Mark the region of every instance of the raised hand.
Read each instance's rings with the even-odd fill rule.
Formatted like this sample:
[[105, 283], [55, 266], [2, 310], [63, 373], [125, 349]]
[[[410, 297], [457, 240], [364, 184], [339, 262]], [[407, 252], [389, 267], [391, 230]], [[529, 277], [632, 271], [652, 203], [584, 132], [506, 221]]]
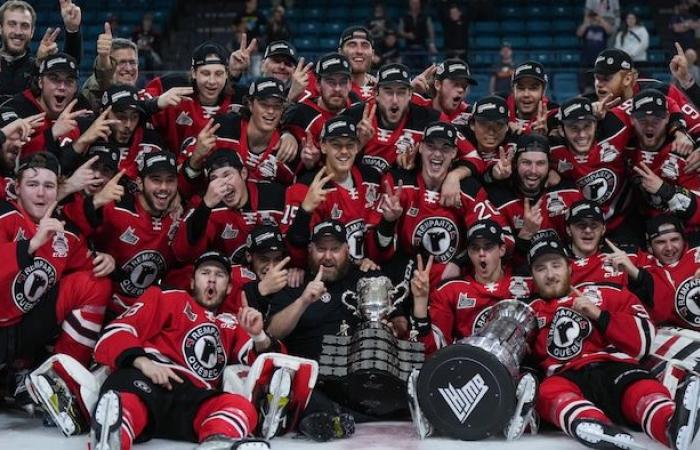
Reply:
[[572, 290], [574, 298], [572, 309], [589, 318], [595, 320], [599, 318], [602, 311], [590, 298], [574, 287], [572, 286]]
[[49, 207], [39, 222], [36, 233], [31, 239], [29, 245], [29, 254], [33, 254], [56, 234], [64, 231], [64, 222], [52, 217], [54, 211], [57, 205], [57, 202], [53, 202]]
[[52, 136], [56, 139], [65, 135], [78, 127], [77, 118], [90, 114], [90, 111], [86, 109], [82, 109], [74, 112], [73, 109], [77, 103], [77, 99], [73, 99], [59, 115], [51, 128]]
[[671, 60], [669, 64], [669, 68], [673, 77], [676, 78], [684, 89], [689, 88], [695, 80], [693, 78], [688, 69], [689, 65], [685, 52], [682, 47], [678, 42], [675, 42], [676, 53]]
[[315, 176], [309, 187], [301, 206], [307, 213], [310, 213], [316, 209], [326, 198], [328, 190], [323, 188], [332, 178], [332, 174], [326, 175], [326, 168], [323, 166]]
[[640, 162], [639, 166], [634, 166], [633, 169], [636, 174], [640, 176], [640, 184], [642, 188], [646, 191], [651, 194], [656, 194], [663, 185], [663, 180], [650, 169], [644, 162]]
[[494, 166], [492, 170], [493, 178], [497, 180], [504, 180], [510, 177], [512, 173], [512, 160], [515, 153], [511, 150], [506, 150], [501, 146], [499, 149], [499, 158]]
[[111, 67], [111, 60], [110, 60], [113, 37], [110, 23], [105, 21], [104, 26], [104, 32], [99, 34], [97, 40], [97, 44], [96, 48], [97, 52], [97, 57], [99, 61], [99, 66], [105, 68]]
[[461, 202], [461, 181], [460, 176], [456, 174], [452, 171], [447, 174], [441, 187], [440, 198], [440, 202], [441, 206], [455, 208], [460, 206]]
[[413, 170], [415, 167], [416, 156], [418, 152], [418, 144], [412, 142], [407, 144], [405, 150], [398, 154], [396, 163], [400, 167], [406, 170]]
[[603, 99], [592, 103], [593, 112], [596, 118], [599, 120], [605, 117], [606, 114], [613, 108], [619, 105], [622, 101], [622, 97], [614, 97], [612, 93], [608, 93]]
[[279, 140], [274, 149], [277, 160], [284, 163], [292, 160], [296, 157], [299, 146], [299, 144], [291, 133], [286, 132], [281, 135]]
[[70, 32], [77, 32], [81, 24], [81, 8], [76, 5], [70, 0], [59, 0], [61, 14], [66, 30]]
[[357, 134], [360, 144], [360, 148], [364, 147], [365, 144], [371, 140], [375, 133], [375, 130], [372, 124], [372, 119], [375, 115], [377, 106], [375, 101], [370, 103], [369, 100], [364, 106], [363, 113], [361, 121], [357, 125]]
[[157, 102], [158, 108], [162, 110], [170, 107], [179, 105], [183, 101], [191, 101], [192, 99], [190, 96], [194, 93], [194, 89], [191, 87], [173, 87], [161, 95], [157, 98]]
[[36, 53], [36, 57], [39, 62], [43, 61], [44, 59], [53, 54], [58, 52], [58, 48], [57, 39], [60, 33], [60, 28], [53, 28], [49, 27], [46, 31], [40, 42]]
[[414, 271], [411, 281], [411, 292], [413, 296], [414, 304], [414, 316], [421, 318], [427, 317], [428, 299], [430, 288], [430, 273], [434, 259], [433, 255], [430, 255], [426, 264], [424, 267], [422, 255], [418, 254], [417, 257], [417, 267]]
[[402, 180], [400, 180], [397, 186], [392, 189], [388, 181], [389, 180], [384, 180], [384, 186], [385, 192], [381, 208], [384, 220], [390, 222], [394, 222], [400, 218], [403, 213], [403, 208], [401, 204], [401, 195], [403, 186], [402, 184]]
[[257, 50], [257, 40], [253, 39], [248, 45], [247, 34], [243, 32], [239, 49], [232, 53], [229, 59], [229, 73], [234, 76], [239, 76], [247, 71], [250, 65], [251, 55]]
[[111, 125], [115, 125], [120, 123], [120, 121], [115, 119], [108, 119], [108, 116], [112, 109], [110, 105], [97, 117], [90, 126], [78, 139], [73, 146], [75, 151], [82, 154], [92, 143], [99, 141], [108, 141], [109, 137], [111, 134]]
[[119, 201], [124, 194], [124, 187], [118, 183], [125, 173], [125, 170], [121, 169], [114, 177], [108, 181], [102, 189], [93, 196], [93, 205], [96, 210], [112, 202]]
[[246, 333], [252, 337], [260, 335], [263, 331], [264, 323], [262, 313], [256, 309], [248, 306], [247, 300], [244, 293], [242, 293], [242, 305], [237, 314], [237, 318], [240, 325], [246, 332]]
[[59, 200], [73, 193], [81, 191], [85, 189], [92, 184], [99, 183], [100, 179], [92, 168], [92, 166], [99, 158], [99, 156], [93, 156], [74, 171], [72, 175], [61, 183], [59, 187]]
[[319, 300], [321, 296], [327, 292], [324, 282], [322, 281], [323, 275], [323, 267], [324, 266], [320, 265], [317, 273], [313, 280], [309, 282], [307, 286], [300, 297], [300, 301], [307, 306]]
[[217, 137], [215, 132], [219, 129], [220, 124], [214, 124], [214, 120], [212, 117], [199, 133], [197, 139], [194, 151], [190, 158], [188, 163], [192, 169], [201, 170], [206, 157], [215, 146]]
[[537, 112], [536, 119], [533, 123], [531, 128], [533, 132], [538, 134], [547, 135], [548, 130], [547, 125], [548, 112], [544, 104], [544, 100], [539, 100]]
[[307, 87], [309, 82], [309, 76], [313, 67], [313, 63], [309, 63], [304, 66], [305, 58], [301, 57], [291, 77], [291, 83], [289, 92], [287, 97], [289, 101], [294, 101], [302, 95]]
[[29, 141], [31, 136], [37, 128], [39, 128], [44, 122], [46, 113], [41, 113], [23, 118], [19, 118], [1, 128], [0, 131], [8, 138], [15, 138], [23, 142]]
[[624, 271], [633, 278], [636, 279], [639, 273], [639, 269], [634, 264], [629, 257], [626, 252], [617, 247], [613, 242], [606, 238], [605, 241], [612, 252], [607, 254], [606, 259], [618, 270]]
[[307, 169], [311, 169], [316, 166], [319, 161], [321, 157], [321, 153], [319, 148], [314, 144], [314, 140], [311, 133], [308, 129], [306, 132], [306, 137], [302, 139], [302, 148], [300, 157], [303, 164]]
[[674, 139], [671, 144], [671, 151], [678, 154], [682, 156], [688, 156], [694, 149], [694, 141], [684, 132], [679, 130], [675, 132]]
[[523, 226], [518, 236], [523, 239], [529, 240], [540, 230], [543, 219], [541, 209], [543, 198], [542, 196], [532, 207], [530, 204], [530, 199], [526, 197], [524, 203]]
[[289, 270], [284, 267], [290, 262], [291, 258], [287, 256], [277, 264], [273, 265], [263, 277], [261, 281], [258, 284], [258, 289], [261, 295], [266, 296], [278, 292], [282, 289], [287, 286], [288, 282]]
[[203, 198], [205, 205], [209, 208], [215, 208], [233, 189], [233, 175], [229, 175], [229, 176], [212, 180], [209, 184], [206, 192]]
[[411, 81], [411, 85], [414, 91], [420, 94], [425, 94], [430, 92], [430, 87], [434, 80], [434, 76], [437, 70], [437, 66], [435, 64], [431, 64], [428, 68], [425, 69], [422, 73], [417, 76]]

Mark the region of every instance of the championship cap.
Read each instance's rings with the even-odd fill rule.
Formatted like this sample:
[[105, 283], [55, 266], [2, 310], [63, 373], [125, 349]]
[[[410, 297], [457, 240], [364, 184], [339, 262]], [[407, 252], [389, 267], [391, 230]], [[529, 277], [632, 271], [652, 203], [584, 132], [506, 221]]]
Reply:
[[528, 252], [528, 265], [532, 266], [535, 261], [540, 257], [547, 254], [556, 254], [568, 259], [568, 255], [563, 244], [557, 239], [547, 237], [534, 241]]
[[208, 41], [201, 44], [194, 49], [192, 56], [191, 67], [195, 69], [201, 66], [212, 64], [221, 64], [228, 68], [228, 59], [229, 55], [225, 48], [214, 42]]
[[631, 113], [633, 117], [639, 118], [647, 116], [665, 117], [668, 112], [668, 107], [666, 95], [655, 89], [645, 89], [633, 97]]
[[360, 39], [365, 40], [369, 42], [372, 47], [373, 45], [373, 40], [371, 34], [367, 28], [363, 26], [354, 25], [348, 27], [343, 31], [339, 40], [339, 48], [342, 48], [345, 43], [353, 39]]
[[618, 49], [606, 49], [601, 52], [596, 59], [592, 72], [597, 74], [610, 75], [614, 74], [622, 70], [631, 70], [633, 67], [633, 61], [629, 54], [622, 50]]
[[231, 167], [239, 170], [243, 168], [244, 166], [237, 152], [231, 149], [220, 148], [212, 151], [207, 157], [204, 166], [204, 174], [207, 179], [212, 171], [222, 167]]
[[502, 121], [507, 122], [509, 113], [507, 103], [502, 97], [496, 96], [487, 96], [480, 99], [475, 103], [472, 110], [472, 114], [475, 120], [494, 121]]
[[277, 226], [269, 225], [259, 225], [252, 230], [248, 236], [246, 245], [249, 253], [260, 253], [270, 251], [284, 250], [285, 248], [283, 238]]
[[427, 142], [431, 140], [440, 139], [447, 141], [451, 147], [457, 147], [457, 139], [458, 135], [456, 127], [450, 123], [437, 121], [439, 122], [432, 122], [425, 128], [423, 140]]
[[321, 142], [324, 142], [330, 139], [340, 137], [348, 137], [358, 140], [356, 129], [356, 126], [348, 116], [340, 115], [332, 118], [325, 122], [321, 134]]
[[311, 238], [311, 242], [316, 242], [321, 239], [328, 236], [333, 237], [340, 242], [345, 243], [347, 238], [345, 226], [341, 222], [331, 219], [319, 223], [313, 227]]
[[280, 56], [285, 57], [293, 61], [294, 65], [298, 62], [296, 49], [287, 41], [280, 40], [278, 41], [273, 41], [266, 47], [263, 59], [273, 56]]
[[141, 113], [145, 112], [139, 100], [136, 88], [128, 85], [111, 85], [103, 94], [101, 100], [101, 104], [104, 109], [110, 106], [114, 112], [121, 112], [129, 109], [133, 109]]
[[61, 175], [61, 169], [59, 161], [56, 156], [46, 151], [41, 151], [20, 159], [19, 165], [17, 171], [17, 175], [26, 170], [34, 168], [35, 169], [43, 168], [49, 170], [59, 176]]
[[14, 109], [8, 107], [2, 106], [4, 107], [0, 107], [0, 129], [20, 118], [18, 114], [16, 113]]
[[533, 78], [543, 83], [543, 84], [547, 84], [547, 76], [545, 72], [544, 66], [540, 63], [535, 61], [528, 61], [516, 66], [512, 76], [512, 83], [514, 83], [520, 79], [527, 77]]
[[228, 257], [222, 253], [218, 251], [209, 251], [204, 253], [197, 258], [194, 263], [194, 270], [198, 269], [201, 265], [207, 262], [215, 262], [220, 264], [228, 273], [231, 267], [231, 263]]
[[248, 94], [250, 98], [262, 99], [269, 98], [278, 98], [284, 100], [286, 99], [285, 91], [285, 87], [283, 82], [273, 77], [259, 77], [253, 81], [250, 85]]
[[593, 107], [591, 101], [584, 97], [575, 97], [565, 101], [560, 107], [558, 114], [558, 117], [561, 122], [571, 122], [579, 120], [597, 120], [593, 112]]
[[579, 222], [585, 219], [590, 219], [600, 223], [605, 223], [605, 219], [602, 210], [596, 203], [586, 199], [584, 199], [573, 203], [568, 212], [566, 218], [566, 223], [571, 224]]
[[339, 53], [329, 53], [320, 57], [316, 63], [315, 70], [316, 75], [321, 78], [335, 74], [340, 74], [350, 76], [351, 72], [350, 64], [347, 58]]
[[377, 74], [377, 86], [379, 86], [397, 83], [410, 87], [410, 80], [408, 68], [405, 65], [396, 63], [388, 64], [380, 68]]
[[672, 215], [662, 214], [651, 218], [646, 222], [645, 237], [647, 242], [650, 242], [654, 239], [664, 234], [672, 232], [677, 232], [684, 236], [684, 227], [682, 221], [677, 217]]
[[65, 53], [56, 53], [45, 58], [41, 63], [39, 69], [39, 75], [42, 76], [51, 73], [63, 72], [74, 78], [78, 79], [78, 66], [75, 58]]
[[546, 137], [539, 134], [532, 133], [530, 134], [524, 134], [519, 136], [516, 143], [516, 147], [514, 155], [514, 160], [517, 161], [519, 155], [526, 152], [541, 152], [548, 155], [550, 148], [549, 141]]
[[108, 143], [102, 142], [94, 142], [86, 151], [85, 162], [95, 156], [99, 157], [95, 163], [109, 169], [114, 172], [117, 171], [120, 158], [120, 151], [114, 146]]
[[143, 178], [151, 174], [159, 172], [164, 172], [172, 174], [177, 174], [177, 167], [174, 155], [170, 152], [159, 150], [151, 152], [145, 154], [139, 164], [139, 175]]
[[478, 82], [471, 76], [471, 72], [468, 64], [464, 61], [460, 59], [455, 58], [453, 59], [448, 59], [444, 61], [437, 66], [435, 74], [436, 78], [441, 81], [447, 79], [464, 79], [471, 85], [478, 85]]
[[490, 219], [483, 219], [475, 222], [467, 231], [467, 244], [472, 243], [478, 239], [483, 239], [489, 242], [499, 245], [504, 244], [503, 229], [499, 224]]

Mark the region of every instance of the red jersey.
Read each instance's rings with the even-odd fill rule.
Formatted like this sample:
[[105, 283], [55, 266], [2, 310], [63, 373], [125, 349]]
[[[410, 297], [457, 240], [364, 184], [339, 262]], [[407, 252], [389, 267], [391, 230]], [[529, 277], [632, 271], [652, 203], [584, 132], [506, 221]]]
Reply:
[[0, 252], [5, 255], [4, 262], [0, 267], [0, 327], [6, 327], [19, 322], [22, 316], [31, 311], [40, 301], [46, 301], [47, 297], [57, 294], [56, 289], [57, 285], [64, 274], [80, 270], [92, 270], [92, 262], [85, 244], [80, 238], [76, 230], [67, 225], [64, 232], [57, 233], [33, 254], [28, 253], [30, 239], [35, 235], [38, 227], [22, 210], [16, 203], [8, 201], [0, 201]]
[[157, 287], [151, 287], [124, 313], [104, 328], [103, 333], [95, 348], [95, 359], [98, 363], [106, 365], [113, 370], [124, 367], [129, 367], [136, 357], [145, 356], [159, 365], [171, 368], [188, 379], [197, 387], [212, 389], [219, 387], [225, 366], [229, 363], [251, 364], [255, 357], [253, 341], [238, 323], [235, 317], [229, 314], [215, 315], [198, 304], [187, 292], [179, 290], [161, 290]]
[[610, 286], [591, 286], [583, 292], [602, 310], [600, 317], [595, 321], [575, 311], [572, 307], [574, 298], [570, 296], [547, 300], [537, 299], [530, 304], [536, 314], [538, 329], [533, 333], [531, 349], [533, 355], [547, 375], [570, 369], [579, 369], [591, 363], [605, 361], [615, 361], [635, 363], [648, 354], [655, 334], [655, 329], [645, 309], [630, 291]]
[[[571, 276], [571, 285], [577, 287], [588, 284], [604, 284], [613, 283], [620, 287], [627, 287], [629, 280], [627, 273], [619, 270], [608, 260], [608, 254], [599, 251], [589, 257], [578, 257], [574, 258], [571, 264], [572, 271]], [[634, 261], [636, 260], [636, 255], [632, 254], [627, 255]]]
[[[511, 94], [505, 99], [508, 107], [509, 113], [508, 123], [514, 123], [522, 127], [522, 134], [528, 134], [532, 132], [532, 127], [537, 118], [537, 114], [535, 113], [532, 119], [522, 119], [517, 116], [517, 108], [514, 94]], [[548, 130], [554, 129], [556, 122], [556, 117], [560, 107], [545, 96], [542, 100], [547, 111], [547, 118]]]
[[[467, 125], [472, 114], [470, 110], [471, 108], [467, 102], [463, 100], [458, 105], [456, 109], [451, 112], [442, 111], [444, 120], [456, 125]], [[433, 108], [433, 98], [425, 97], [417, 93], [412, 93], [411, 102], [419, 106]]]
[[[292, 106], [285, 111], [282, 121], [282, 129], [291, 132], [300, 144], [306, 137], [308, 131], [313, 137], [313, 142], [316, 147], [320, 147], [320, 135], [326, 121], [335, 116], [337, 114], [323, 108], [318, 105], [318, 98], [314, 97], [305, 100]], [[349, 99], [346, 104], [346, 109], [351, 106], [353, 100]]]
[[431, 290], [429, 302], [429, 314], [431, 325], [431, 332], [419, 338], [425, 345], [425, 351], [428, 355], [439, 349], [471, 335], [483, 326], [494, 303], [504, 299], [524, 299], [529, 297], [532, 291], [532, 279], [528, 277], [513, 276], [510, 271], [506, 271], [501, 279], [495, 283], [481, 284], [471, 277], [461, 280], [448, 280], [441, 284], [437, 289]]
[[[633, 87], [634, 95], [644, 89], [651, 88], [656, 89], [664, 93], [669, 101], [669, 110], [672, 116], [672, 121], [674, 115], [678, 113], [682, 114], [682, 119], [685, 123], [687, 132], [696, 137], [700, 134], [700, 113], [695, 106], [681, 90], [673, 84], [660, 82], [652, 79], [639, 79]], [[620, 106], [626, 106], [629, 102], [628, 113], [631, 109], [631, 98]]]

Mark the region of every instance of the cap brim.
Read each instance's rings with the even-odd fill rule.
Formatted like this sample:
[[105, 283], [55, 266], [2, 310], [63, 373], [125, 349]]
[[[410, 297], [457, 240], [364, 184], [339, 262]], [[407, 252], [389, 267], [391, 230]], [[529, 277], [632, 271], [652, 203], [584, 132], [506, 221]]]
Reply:
[[462, 80], [466, 80], [469, 85], [473, 85], [474, 86], [478, 85], [478, 84], [477, 80], [467, 75], [459, 75], [449, 76], [449, 75], [442, 78], [443, 80], [445, 79]]
[[646, 117], [651, 116], [662, 118], [668, 115], [669, 111], [637, 111], [631, 113], [631, 116], [635, 118], [642, 118]]
[[589, 120], [595, 121], [597, 120], [595, 116], [592, 114], [586, 114], [575, 117], [572, 117], [560, 120], [562, 121], [560, 122], [574, 122], [582, 120], [586, 120], [591, 121]]
[[587, 73], [596, 74], [608, 75], [612, 75], [624, 69], [613, 70], [615, 69], [594, 68], [592, 69], [587, 70]]
[[532, 78], [544, 84], [548, 83], [544, 77], [542, 77], [530, 74], [525, 74], [523, 75], [517, 76], [513, 78], [512, 82], [514, 83], [522, 79], [527, 78]]
[[298, 59], [297, 58], [288, 53], [280, 52], [275, 52], [268, 54], [265, 58], [273, 57], [274, 56], [278, 56], [283, 57], [289, 59], [295, 63], [295, 65], [298, 61]]
[[398, 84], [403, 85], [408, 87], [412, 87], [409, 81], [397, 80], [387, 80], [385, 81], [379, 82], [377, 83], [377, 87], [390, 85], [393, 84]]
[[140, 106], [137, 104], [130, 104], [126, 105], [122, 104], [116, 104], [112, 105], [112, 110], [116, 112], [122, 112], [127, 110], [132, 109], [140, 113], [145, 115], [146, 113], [144, 109]]
[[355, 134], [348, 134], [342, 133], [344, 134], [326, 136], [322, 139], [322, 143], [332, 139], [339, 138], [350, 138], [356, 141], [359, 141], [359, 137]]
[[143, 169], [139, 174], [143, 176], [155, 173], [162, 172], [177, 174], [177, 168], [171, 166], [166, 164], [154, 164], [153, 166]]
[[493, 122], [498, 121], [502, 121], [506, 122], [508, 121], [508, 117], [500, 116], [494, 116], [487, 114], [485, 115], [474, 115], [474, 120], [486, 121]]
[[345, 242], [345, 238], [341, 237], [334, 233], [330, 232], [326, 232], [319, 234], [312, 237], [311, 241], [313, 242], [317, 242], [325, 238], [331, 237], [340, 242]]

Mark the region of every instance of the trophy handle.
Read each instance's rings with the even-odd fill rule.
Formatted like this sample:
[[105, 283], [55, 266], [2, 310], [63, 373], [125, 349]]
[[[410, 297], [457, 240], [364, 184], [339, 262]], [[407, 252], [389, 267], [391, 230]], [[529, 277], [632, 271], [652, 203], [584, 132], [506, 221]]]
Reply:
[[346, 299], [350, 298], [350, 299], [355, 301], [357, 304], [358, 297], [356, 293], [350, 290], [346, 290], [341, 297], [341, 301], [344, 306], [350, 311], [351, 311], [354, 316], [360, 317], [360, 313], [358, 308], [350, 304]]
[[388, 314], [392, 313], [396, 309], [398, 304], [402, 303], [407, 297], [410, 290], [408, 285], [408, 281], [404, 279], [401, 283], [398, 284], [389, 291], [390, 296], [395, 299], [391, 304], [390, 310]]

